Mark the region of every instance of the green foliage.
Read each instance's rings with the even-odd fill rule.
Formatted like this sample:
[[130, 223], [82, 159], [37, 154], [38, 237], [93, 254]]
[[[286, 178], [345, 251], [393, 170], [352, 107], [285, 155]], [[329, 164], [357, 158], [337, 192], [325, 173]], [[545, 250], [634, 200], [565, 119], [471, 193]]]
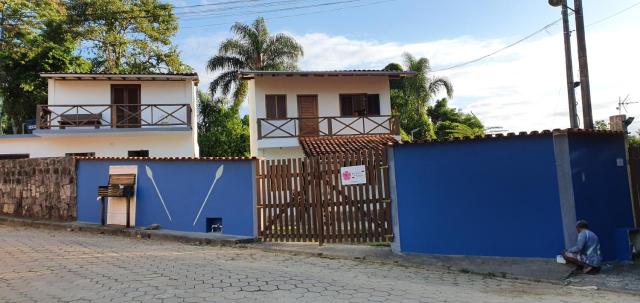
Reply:
[[632, 147], [636, 148], [640, 148], [640, 137], [637, 135], [631, 135], [627, 137], [629, 146]]
[[395, 63], [390, 63], [383, 69], [389, 71], [400, 71], [404, 70], [416, 72], [416, 76], [406, 78], [390, 80], [392, 109], [395, 116], [400, 119], [401, 133], [404, 139], [410, 139], [413, 130], [415, 140], [423, 140], [442, 139], [461, 136], [468, 134], [484, 134], [484, 129], [482, 124], [476, 116], [463, 113], [456, 109], [448, 107], [447, 98], [439, 100], [434, 106], [428, 106], [432, 99], [443, 91], [450, 98], [453, 93], [452, 85], [447, 78], [429, 76], [431, 62], [426, 58], [416, 58], [405, 52], [404, 57], [405, 69], [402, 65]]
[[46, 103], [47, 81], [39, 76], [39, 72], [64, 71], [88, 71], [89, 63], [81, 57], [74, 54], [78, 41], [66, 22], [66, 8], [60, 1], [36, 1], [10, 0], [5, 2], [0, 2], [0, 27], [2, 31], [0, 35], [0, 95], [3, 100], [0, 121], [14, 132], [21, 132], [23, 122], [30, 117], [34, 117], [36, 105]]
[[238, 108], [246, 96], [247, 88], [247, 83], [239, 79], [238, 74], [239, 70], [263, 70], [276, 71], [297, 69], [297, 62], [303, 55], [302, 46], [291, 37], [282, 33], [271, 35], [268, 30], [264, 18], [259, 17], [252, 25], [237, 23], [230, 28], [235, 37], [222, 42], [219, 47], [218, 54], [208, 60], [207, 69], [212, 72], [222, 72], [210, 83], [210, 92], [214, 95], [219, 92], [226, 96], [233, 92], [234, 107]]
[[68, 3], [70, 14], [69, 22], [75, 26], [78, 35], [82, 37], [83, 47], [88, 49], [87, 54], [91, 59], [93, 72], [130, 73], [159, 72], [186, 72], [192, 69], [183, 64], [179, 58], [179, 54], [176, 47], [172, 45], [171, 38], [178, 31], [178, 23], [172, 9], [172, 5], [155, 0], [73, 0]]
[[447, 98], [444, 98], [437, 101], [434, 105], [429, 107], [428, 114], [431, 119], [431, 121], [435, 126], [435, 134], [437, 139], [440, 140], [451, 138], [473, 137], [474, 136], [484, 135], [484, 127], [480, 120], [475, 115], [464, 113], [457, 109], [449, 107]]
[[0, 120], [0, 127], [9, 128], [16, 132], [22, 132], [22, 124], [26, 119], [35, 117], [36, 105], [46, 103], [47, 81], [38, 75], [43, 72], [158, 72], [162, 71], [181, 72], [189, 70], [180, 60], [176, 49], [169, 39], [176, 33], [178, 26], [171, 5], [161, 3], [157, 0], [51, 0], [47, 1], [3, 0], [0, 5], [0, 95], [3, 99]]
[[604, 120], [599, 120], [595, 121], [595, 129], [598, 130], [609, 130], [609, 127], [608, 123]]
[[198, 141], [201, 156], [249, 156], [249, 121], [247, 116], [241, 119], [238, 110], [231, 105], [224, 97], [212, 99], [211, 95], [198, 91], [198, 97], [199, 113], [200, 115], [198, 123]]

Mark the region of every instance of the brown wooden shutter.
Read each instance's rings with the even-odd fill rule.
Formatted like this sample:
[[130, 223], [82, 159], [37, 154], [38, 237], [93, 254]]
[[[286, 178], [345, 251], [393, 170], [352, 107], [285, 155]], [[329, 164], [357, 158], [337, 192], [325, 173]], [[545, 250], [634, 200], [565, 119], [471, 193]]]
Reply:
[[269, 119], [276, 119], [277, 117], [277, 107], [276, 96], [274, 95], [268, 95], [265, 97], [266, 107], [266, 118]]
[[379, 94], [371, 94], [367, 95], [367, 115], [380, 115], [380, 101]]
[[277, 96], [277, 118], [280, 119], [286, 119], [287, 117], [286, 97], [285, 95], [280, 95], [282, 96]]
[[367, 105], [366, 98], [366, 94], [361, 94], [357, 95], [353, 95], [352, 97], [353, 109], [353, 115], [356, 116], [365, 116], [367, 113], [366, 107]]
[[353, 107], [352, 96], [350, 95], [340, 95], [341, 116], [353, 116]]

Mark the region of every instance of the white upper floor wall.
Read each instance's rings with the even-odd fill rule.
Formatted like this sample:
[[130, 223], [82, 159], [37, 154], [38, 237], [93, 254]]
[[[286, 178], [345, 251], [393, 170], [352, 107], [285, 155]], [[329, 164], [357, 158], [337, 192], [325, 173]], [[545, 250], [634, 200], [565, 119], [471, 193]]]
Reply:
[[[176, 106], [182, 104], [188, 104], [191, 110], [190, 121], [191, 128], [195, 130], [197, 125], [197, 90], [198, 78], [197, 74], [145, 74], [141, 75], [127, 74], [73, 74], [45, 73], [40, 76], [48, 78], [48, 100], [49, 110], [55, 113], [62, 113], [69, 108], [65, 105], [85, 105], [78, 113], [82, 114], [89, 112], [93, 113], [102, 112], [103, 118], [110, 121], [111, 110], [102, 111], [105, 108], [97, 105], [109, 105], [113, 103], [112, 94], [112, 87], [118, 85], [138, 85], [140, 89], [140, 103], [142, 107], [139, 114], [145, 122], [152, 123], [159, 121], [164, 124], [185, 124], [180, 122], [187, 121], [189, 111], [184, 107]], [[161, 108], [154, 108], [144, 107], [144, 105], [161, 105]], [[73, 109], [66, 114], [72, 114], [77, 112]]]
[[295, 76], [291, 77], [258, 77], [254, 79], [255, 95], [255, 118], [266, 118], [266, 106], [265, 95], [286, 95], [287, 113], [287, 117], [291, 118], [298, 117], [297, 95], [317, 95], [318, 101], [318, 117], [337, 117], [341, 115], [340, 108], [340, 100], [339, 96], [342, 94], [378, 94], [380, 97], [380, 115], [390, 115], [391, 111], [389, 82], [389, 78], [385, 76], [341, 77], [306, 77]]
[[111, 104], [111, 86], [115, 84], [136, 84], [140, 85], [141, 91], [141, 104], [181, 104], [188, 103], [195, 107], [195, 92], [196, 88], [192, 80], [176, 80], [168, 81], [164, 80], [154, 81], [128, 81], [106, 80], [68, 80], [48, 79], [48, 105], [78, 105], [91, 104], [102, 105]]
[[[393, 122], [390, 118], [392, 113], [390, 95], [389, 79], [415, 75], [411, 72], [355, 71], [307, 72], [303, 71], [289, 72], [276, 72], [242, 71], [241, 76], [249, 82], [248, 100], [250, 120], [251, 146], [251, 153], [255, 156], [261, 156], [259, 149], [272, 148], [284, 148], [300, 146], [296, 137], [301, 134], [301, 123], [317, 123], [315, 132], [319, 135], [329, 134], [334, 135], [350, 135], [366, 133], [373, 134], [390, 133]], [[340, 95], [354, 95], [356, 94], [377, 95], [379, 102], [379, 113], [365, 119], [358, 115], [345, 115], [341, 109]], [[310, 95], [317, 96], [317, 120], [293, 121], [289, 118], [299, 118], [298, 97]], [[286, 99], [286, 119], [279, 116], [277, 120], [270, 118], [268, 122], [258, 121], [267, 118], [267, 99], [268, 95], [284, 95]], [[353, 128], [345, 126], [350, 124], [358, 126]], [[329, 119], [322, 119], [328, 117], [336, 117]]]

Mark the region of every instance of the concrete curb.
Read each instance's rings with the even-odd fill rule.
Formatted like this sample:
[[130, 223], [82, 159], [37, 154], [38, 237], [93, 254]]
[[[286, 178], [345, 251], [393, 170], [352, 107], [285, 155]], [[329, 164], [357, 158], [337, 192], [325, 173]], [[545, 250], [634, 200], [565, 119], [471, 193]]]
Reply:
[[160, 230], [147, 230], [132, 228], [125, 228], [114, 226], [105, 226], [90, 224], [71, 222], [62, 222], [38, 220], [25, 218], [17, 218], [4, 216], [0, 216], [0, 225], [16, 226], [49, 229], [84, 232], [126, 237], [159, 240], [171, 241], [192, 244], [218, 246], [232, 246], [240, 244], [248, 244], [256, 241], [252, 238], [227, 236], [221, 236], [215, 237], [200, 235], [196, 233], [177, 233]]

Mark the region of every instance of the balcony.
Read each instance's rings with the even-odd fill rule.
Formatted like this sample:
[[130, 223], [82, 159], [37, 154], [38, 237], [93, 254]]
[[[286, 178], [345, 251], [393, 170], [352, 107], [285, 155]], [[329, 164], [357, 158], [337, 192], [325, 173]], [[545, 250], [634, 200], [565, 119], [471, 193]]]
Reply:
[[192, 110], [190, 104], [103, 104], [99, 105], [93, 104], [83, 105], [38, 105], [36, 116], [36, 129], [41, 130], [74, 128], [81, 129], [93, 128], [97, 129], [106, 128], [139, 128], [153, 129], [177, 127], [191, 127]]
[[382, 116], [337, 117], [297, 118], [275, 119], [258, 118], [257, 123], [258, 139], [277, 138], [289, 138], [307, 136], [331, 136], [354, 135], [377, 135], [382, 134], [399, 135], [399, 129], [398, 120], [392, 116], [386, 115]]

